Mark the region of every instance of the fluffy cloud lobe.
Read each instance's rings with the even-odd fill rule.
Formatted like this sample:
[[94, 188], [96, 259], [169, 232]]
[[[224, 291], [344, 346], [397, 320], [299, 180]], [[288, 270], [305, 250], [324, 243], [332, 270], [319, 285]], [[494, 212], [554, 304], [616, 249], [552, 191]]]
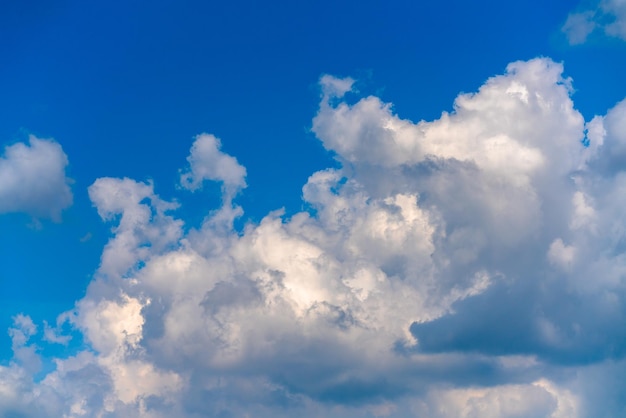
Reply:
[[452, 113], [443, 113], [438, 120], [413, 123], [394, 114], [390, 105], [371, 95], [348, 104], [353, 79], [321, 78], [322, 97], [312, 129], [341, 166], [313, 173], [302, 190], [309, 210], [287, 217], [279, 210], [237, 232], [231, 225], [243, 210], [233, 203], [234, 193], [245, 187], [245, 169], [220, 149], [219, 139], [206, 134], [196, 137], [180, 181], [184, 188], [198, 190], [204, 180], [223, 183], [222, 209], [209, 213], [200, 227], [188, 229], [175, 215], [176, 205], [159, 198], [152, 184], [127, 179], [99, 178], [88, 190], [102, 220], [113, 223], [111, 237], [86, 296], [64, 318], [82, 333], [90, 349], [56, 360], [56, 369], [35, 382], [32, 378], [38, 357], [32, 341], [37, 328], [28, 317], [18, 317], [12, 333], [15, 357], [0, 373], [0, 412], [30, 416], [103, 417], [295, 416], [546, 417], [581, 417], [615, 413], [624, 390], [623, 382], [602, 395], [589, 386], [589, 375], [601, 385], [612, 380], [607, 370], [624, 370], [625, 336], [624, 251], [626, 233], [623, 209], [626, 184], [622, 161], [626, 132], [623, 122], [624, 103], [587, 123], [574, 107], [562, 66], [544, 58], [510, 64], [504, 74], [489, 79], [477, 92], [458, 96]]
[[72, 204], [73, 198], [69, 185], [71, 181], [66, 176], [65, 171], [68, 164], [68, 160], [60, 145], [52, 140], [39, 139], [31, 135], [29, 144], [17, 143], [5, 148], [4, 155], [0, 157], [0, 213], [23, 212], [37, 218], [49, 218], [56, 221], [60, 220], [61, 212]]

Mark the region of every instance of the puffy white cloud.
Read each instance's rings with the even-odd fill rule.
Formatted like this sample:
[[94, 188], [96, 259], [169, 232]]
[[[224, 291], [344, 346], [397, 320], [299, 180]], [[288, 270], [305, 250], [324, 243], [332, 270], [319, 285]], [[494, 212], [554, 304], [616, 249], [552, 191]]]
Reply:
[[235, 158], [220, 151], [221, 145], [221, 141], [213, 135], [205, 133], [197, 136], [191, 148], [189, 157], [186, 159], [189, 163], [189, 168], [181, 174], [181, 186], [192, 191], [201, 188], [203, 181], [208, 180], [217, 181], [222, 183], [225, 189], [232, 193], [246, 187], [245, 177], [246, 175], [246, 169], [238, 163]]
[[[245, 184], [245, 169], [221, 150], [218, 139], [208, 134], [197, 136], [181, 178], [182, 186], [194, 190], [205, 180], [223, 182], [223, 207], [207, 216], [201, 227], [185, 232], [183, 221], [175, 218], [176, 205], [159, 198], [152, 185], [128, 179], [99, 178], [88, 191], [101, 218], [114, 225], [92, 283], [74, 311], [62, 315], [57, 324], [68, 321], [81, 332], [90, 349], [56, 361], [56, 369], [37, 381], [32, 379], [40, 361], [36, 347], [28, 342], [37, 332], [33, 322], [19, 316], [13, 329], [15, 359], [0, 371], [0, 412], [30, 416], [185, 417], [208, 416], [283, 416], [560, 417], [588, 417], [598, 396], [584, 376], [593, 376], [598, 385], [612, 380], [606, 364], [622, 364], [626, 350], [623, 278], [626, 271], [624, 201], [626, 186], [621, 144], [626, 136], [622, 103], [586, 124], [570, 98], [570, 80], [562, 77], [563, 66], [545, 58], [509, 64], [505, 73], [490, 79], [475, 93], [458, 96], [454, 110], [433, 121], [408, 122], [377, 97], [365, 97], [350, 105], [342, 98], [352, 88], [353, 79], [321, 78], [322, 98], [312, 129], [341, 165], [311, 174], [302, 195], [311, 210], [287, 217], [280, 211], [270, 213], [257, 224], [248, 223], [242, 231], [233, 230], [233, 220], [243, 212], [231, 199]], [[618, 410], [620, 389], [601, 399], [614, 399], [606, 415]], [[64, 341], [57, 331], [49, 340]]]
[[49, 218], [56, 221], [60, 220], [61, 212], [72, 204], [73, 198], [70, 188], [71, 180], [66, 177], [65, 171], [68, 164], [68, 160], [60, 145], [53, 140], [39, 139], [30, 135], [29, 144], [19, 143], [4, 148], [4, 155], [0, 157], [0, 214], [12, 212], [24, 212], [36, 218]]
[[110, 279], [123, 277], [133, 266], [149, 257], [152, 252], [159, 251], [176, 241], [180, 237], [182, 221], [173, 219], [164, 213], [177, 207], [177, 204], [163, 201], [154, 193], [152, 184], [139, 183], [127, 178], [122, 179], [100, 178], [89, 187], [89, 195], [99, 214], [105, 221], [119, 218], [118, 224], [113, 230], [115, 236], [106, 246], [101, 258], [101, 265], [99, 271]]
[[626, 2], [623, 0], [599, 0], [594, 2], [590, 8], [584, 10], [571, 13], [568, 17], [562, 29], [571, 44], [580, 44], [585, 42], [589, 36], [596, 30], [600, 30], [609, 36], [620, 38], [626, 41]]

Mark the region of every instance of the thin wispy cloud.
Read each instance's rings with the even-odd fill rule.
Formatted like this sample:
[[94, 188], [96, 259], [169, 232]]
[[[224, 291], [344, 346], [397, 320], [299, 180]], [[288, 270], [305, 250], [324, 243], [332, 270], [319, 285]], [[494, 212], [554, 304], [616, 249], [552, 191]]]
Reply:
[[585, 42], [592, 33], [599, 32], [607, 36], [626, 40], [626, 3], [622, 0], [603, 0], [592, 3], [590, 7], [571, 13], [562, 28], [571, 45], [581, 44]]

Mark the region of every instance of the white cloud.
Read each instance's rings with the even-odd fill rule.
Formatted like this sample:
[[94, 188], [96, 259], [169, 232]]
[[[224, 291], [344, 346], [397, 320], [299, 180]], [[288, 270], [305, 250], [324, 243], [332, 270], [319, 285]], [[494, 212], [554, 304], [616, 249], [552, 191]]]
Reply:
[[69, 313], [62, 314], [58, 316], [56, 322], [56, 326], [49, 325], [47, 321], [43, 321], [44, 328], [43, 337], [44, 341], [55, 344], [67, 345], [73, 338], [69, 335], [64, 335], [63, 326], [68, 325], [71, 318], [71, 313], [67, 312]]
[[347, 77], [342, 79], [329, 75], [325, 75], [320, 78], [319, 83], [321, 87], [323, 95], [322, 94], [323, 101], [326, 101], [332, 97], [342, 98], [345, 94], [351, 90], [355, 81], [355, 80], [350, 77]]
[[245, 177], [246, 175], [246, 169], [238, 163], [235, 158], [220, 151], [221, 145], [221, 141], [213, 135], [207, 133], [196, 136], [188, 157], [189, 169], [183, 172], [180, 179], [182, 187], [193, 191], [201, 188], [203, 181], [208, 180], [222, 182], [225, 189], [232, 193], [246, 187]]
[[[372, 165], [387, 169], [402, 166], [415, 166], [433, 157], [472, 163], [485, 172], [497, 177], [507, 177], [506, 182], [517, 185], [527, 184], [531, 177], [543, 175], [547, 169], [565, 172], [579, 162], [579, 142], [582, 137], [583, 118], [573, 107], [569, 94], [570, 80], [562, 77], [563, 66], [548, 60], [538, 59], [527, 62], [518, 62], [510, 64], [505, 75], [492, 78], [475, 94], [460, 95], [456, 100], [454, 114], [443, 113], [440, 119], [432, 122], [421, 121], [416, 124], [392, 114], [391, 105], [382, 103], [375, 97], [364, 98], [352, 107], [345, 103], [334, 106], [324, 100], [312, 128], [327, 148], [337, 153], [341, 161], [357, 165]], [[540, 118], [543, 123], [536, 125], [531, 121]]]
[[122, 277], [133, 267], [147, 258], [151, 252], [158, 251], [175, 241], [180, 237], [181, 232], [180, 227], [183, 222], [174, 220], [165, 213], [176, 208], [176, 204], [162, 201], [158, 196], [154, 194], [152, 184], [140, 183], [130, 179], [99, 178], [88, 188], [89, 196], [102, 219], [106, 221], [119, 217], [118, 225], [113, 230], [115, 238], [110, 240], [106, 246], [101, 258], [100, 272], [112, 279], [118, 279]]
[[31, 136], [28, 144], [18, 143], [5, 148], [4, 155], [0, 157], [0, 214], [14, 212], [24, 212], [36, 218], [49, 218], [55, 221], [59, 221], [61, 217], [61, 212], [72, 204], [73, 198], [70, 188], [71, 180], [66, 177], [65, 171], [68, 164], [68, 160], [60, 145], [52, 140], [41, 139]]
[[[458, 96], [454, 110], [433, 121], [412, 122], [402, 119], [377, 97], [365, 97], [350, 105], [342, 99], [354, 84], [352, 79], [321, 78], [323, 94], [312, 128], [327, 149], [333, 151], [342, 166], [313, 173], [302, 191], [310, 210], [287, 218], [279, 210], [237, 232], [231, 222], [243, 212], [230, 200], [245, 184], [245, 169], [221, 150], [218, 139], [206, 133], [197, 137], [180, 181], [193, 191], [208, 179], [224, 184], [224, 206], [208, 216], [200, 228], [184, 232], [183, 221], [175, 218], [176, 205], [159, 198], [152, 185], [128, 179], [100, 178], [89, 189], [90, 197], [102, 219], [114, 225], [94, 279], [75, 310], [62, 316], [81, 332], [91, 349], [56, 361], [56, 369], [35, 382], [31, 374], [38, 364], [38, 349], [28, 341], [36, 335], [35, 324], [21, 316], [13, 330], [16, 359], [0, 371], [0, 412], [37, 416], [184, 417], [207, 416], [290, 416], [553, 417], [587, 417], [596, 394], [580, 376], [593, 375], [599, 386], [611, 380], [603, 365], [623, 359], [626, 350], [623, 279], [626, 270], [626, 221], [623, 209], [626, 185], [621, 146], [625, 134], [622, 103], [586, 124], [570, 98], [570, 80], [562, 77], [563, 66], [546, 58], [510, 64], [504, 74], [490, 79], [475, 93]], [[48, 340], [64, 340], [58, 331]]]
[[626, 2], [623, 0], [597, 0], [591, 8], [572, 13], [568, 17], [562, 29], [569, 41], [572, 45], [584, 43], [595, 30], [600, 30], [608, 36], [615, 37], [626, 40]]
[[576, 253], [576, 249], [574, 247], [565, 245], [562, 240], [558, 238], [550, 245], [548, 253], [548, 257], [551, 263], [560, 267], [566, 270], [569, 270], [573, 264]]
[[597, 27], [597, 23], [594, 21], [595, 13], [588, 10], [583, 12], [570, 14], [562, 28], [562, 30], [566, 35], [570, 44], [575, 45], [584, 43], [588, 37]]

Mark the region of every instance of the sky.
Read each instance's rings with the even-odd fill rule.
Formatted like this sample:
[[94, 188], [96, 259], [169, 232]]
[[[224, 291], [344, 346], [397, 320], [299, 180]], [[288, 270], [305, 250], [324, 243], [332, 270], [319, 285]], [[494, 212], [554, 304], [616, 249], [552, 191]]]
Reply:
[[626, 87], [626, 3], [622, 0], [500, 2], [496, 1], [231, 1], [0, 1], [0, 417], [225, 417], [613, 418], [626, 416]]

